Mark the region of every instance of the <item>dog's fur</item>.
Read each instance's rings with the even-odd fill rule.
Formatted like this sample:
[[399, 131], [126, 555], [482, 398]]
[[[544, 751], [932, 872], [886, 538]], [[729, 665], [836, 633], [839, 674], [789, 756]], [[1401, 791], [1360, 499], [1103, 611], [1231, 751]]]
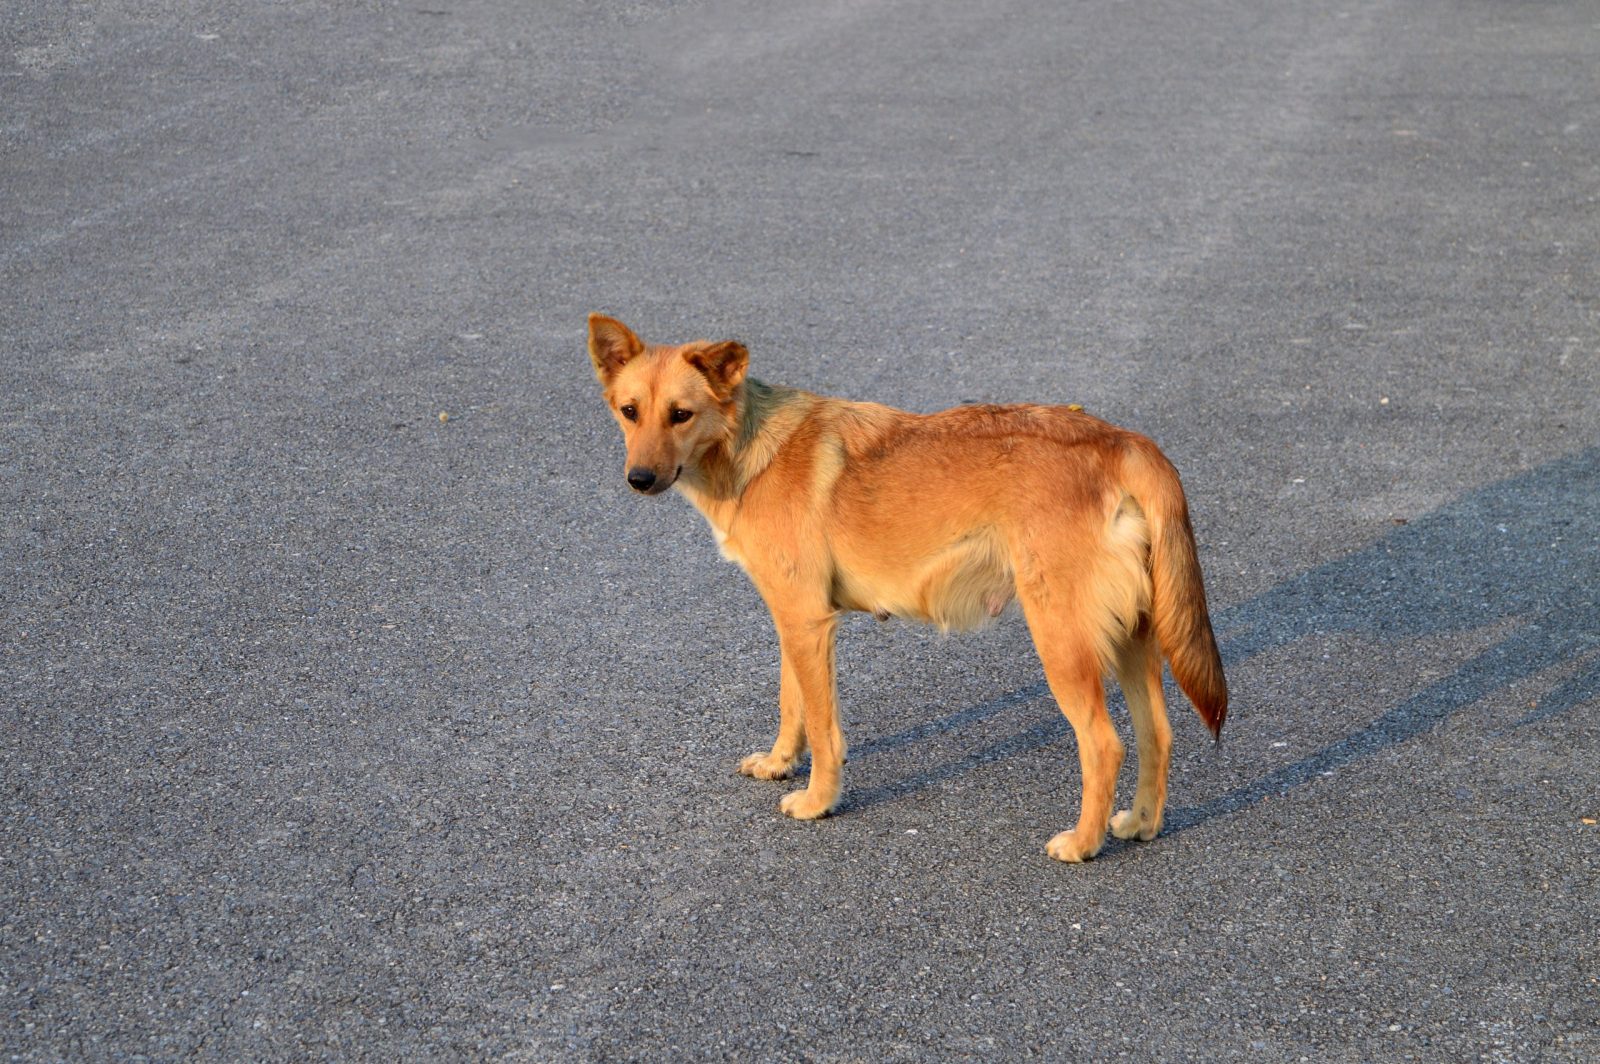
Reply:
[[[1078, 825], [1049, 840], [1050, 856], [1078, 862], [1100, 851], [1108, 826], [1120, 838], [1151, 839], [1161, 828], [1171, 742], [1161, 683], [1163, 658], [1213, 734], [1219, 734], [1227, 709], [1226, 683], [1209, 620], [1186, 502], [1175, 470], [1151, 440], [1067, 407], [970, 405], [928, 415], [823, 397], [746, 378], [748, 352], [735, 341], [650, 347], [614, 318], [590, 316], [588, 345], [594, 368], [626, 441], [628, 483], [648, 495], [677, 487], [707, 518], [723, 555], [743, 566], [771, 610], [781, 649], [780, 725], [772, 750], [745, 757], [738, 771], [762, 779], [786, 779], [808, 746], [812, 757], [809, 785], [782, 798], [781, 811], [800, 820], [825, 816], [839, 800], [845, 747], [836, 709], [834, 642], [840, 613], [857, 610], [930, 622], [946, 630], [976, 627], [1019, 599], [1055, 698], [1076, 732], [1084, 794]], [[1139, 769], [1132, 807], [1110, 816], [1123, 749], [1106, 710], [1103, 677], [1110, 670], [1120, 679], [1135, 726]]]

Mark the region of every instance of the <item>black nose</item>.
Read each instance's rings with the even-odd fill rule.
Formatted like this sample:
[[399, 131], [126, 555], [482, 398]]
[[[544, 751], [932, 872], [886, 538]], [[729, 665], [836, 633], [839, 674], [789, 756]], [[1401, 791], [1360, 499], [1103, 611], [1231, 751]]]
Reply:
[[632, 469], [628, 471], [626, 478], [631, 487], [641, 492], [648, 491], [654, 484], [657, 478], [653, 471], [642, 467]]

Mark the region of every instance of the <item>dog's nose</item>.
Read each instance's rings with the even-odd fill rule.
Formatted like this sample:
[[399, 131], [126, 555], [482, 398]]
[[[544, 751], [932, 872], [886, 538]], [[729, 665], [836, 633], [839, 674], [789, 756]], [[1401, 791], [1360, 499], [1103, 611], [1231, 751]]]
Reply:
[[638, 467], [628, 471], [626, 478], [630, 486], [636, 490], [642, 492], [648, 491], [654, 484], [657, 478], [654, 472], [646, 468]]

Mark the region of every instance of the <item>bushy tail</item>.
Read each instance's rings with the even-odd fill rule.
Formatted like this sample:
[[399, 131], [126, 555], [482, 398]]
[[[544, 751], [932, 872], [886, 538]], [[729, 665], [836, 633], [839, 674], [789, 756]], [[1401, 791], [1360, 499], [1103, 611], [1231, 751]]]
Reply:
[[1195, 542], [1178, 474], [1159, 452], [1144, 455], [1134, 494], [1145, 512], [1149, 527], [1152, 588], [1152, 620], [1156, 637], [1174, 677], [1214, 736], [1218, 738], [1227, 714], [1229, 693], [1209, 617]]

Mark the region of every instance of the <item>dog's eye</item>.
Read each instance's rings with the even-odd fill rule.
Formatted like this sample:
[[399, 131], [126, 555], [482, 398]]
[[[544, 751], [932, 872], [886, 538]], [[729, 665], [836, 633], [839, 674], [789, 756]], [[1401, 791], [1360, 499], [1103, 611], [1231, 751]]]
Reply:
[[632, 404], [625, 404], [620, 409], [621, 414], [629, 421], [637, 421], [637, 408]]
[[694, 416], [692, 411], [685, 409], [673, 409], [670, 415], [670, 421], [674, 424], [682, 424], [688, 421]]

